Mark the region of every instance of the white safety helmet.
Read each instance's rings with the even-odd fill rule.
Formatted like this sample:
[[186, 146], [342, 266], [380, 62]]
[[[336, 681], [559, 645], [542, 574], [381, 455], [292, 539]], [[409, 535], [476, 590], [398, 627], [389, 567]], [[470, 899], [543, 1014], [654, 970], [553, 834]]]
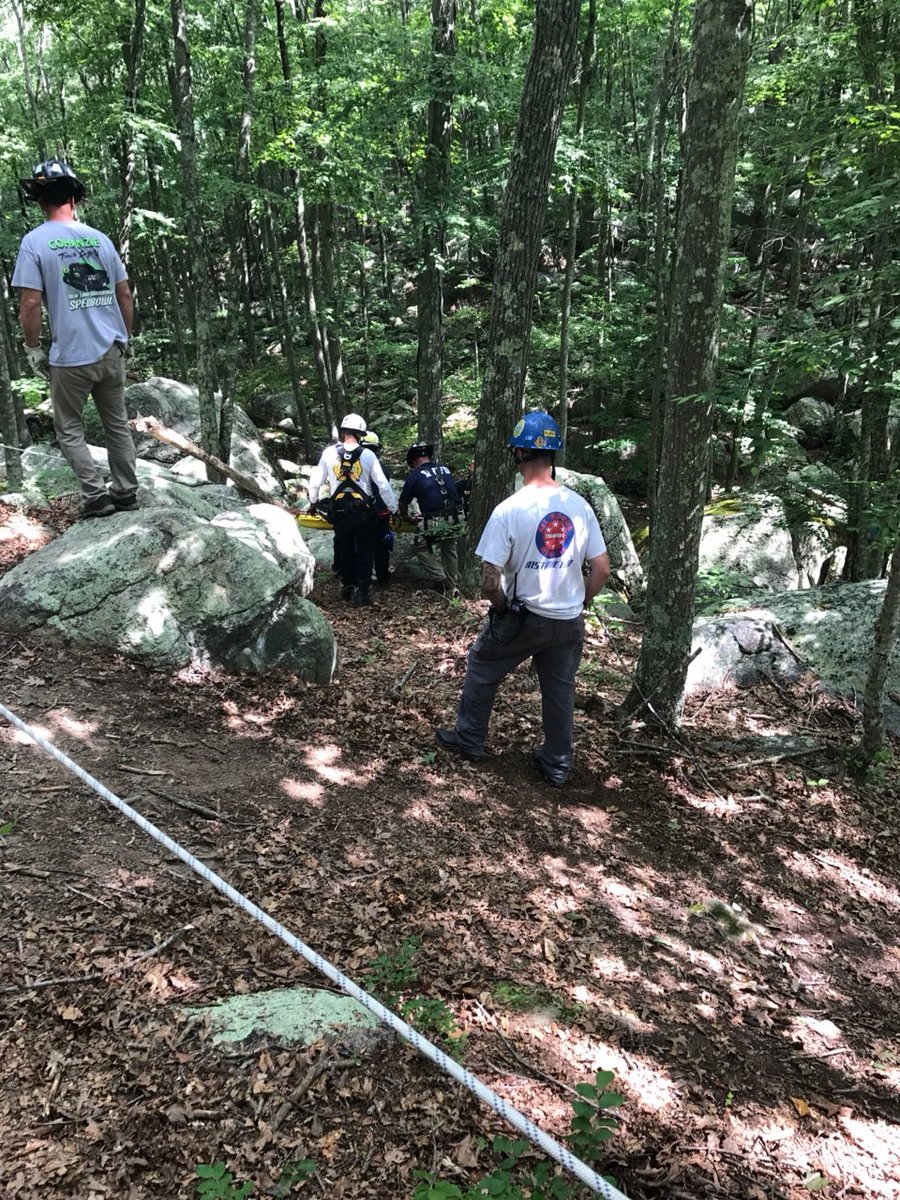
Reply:
[[341, 421], [339, 427], [341, 431], [345, 430], [362, 434], [366, 433], [367, 425], [365, 419], [361, 416], [355, 413], [349, 413]]

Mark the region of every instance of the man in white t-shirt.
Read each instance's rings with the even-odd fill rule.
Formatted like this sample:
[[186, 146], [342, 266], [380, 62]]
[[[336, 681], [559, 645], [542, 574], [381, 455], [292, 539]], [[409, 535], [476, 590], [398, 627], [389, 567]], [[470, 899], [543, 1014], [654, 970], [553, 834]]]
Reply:
[[376, 454], [360, 441], [366, 433], [366, 422], [360, 414], [350, 413], [342, 419], [339, 429], [340, 442], [325, 448], [318, 463], [311, 473], [308, 488], [309, 512], [314, 514], [319, 506], [322, 486], [327, 483], [330, 495], [326, 514], [334, 529], [336, 568], [342, 580], [342, 597], [356, 607], [371, 605], [370, 590], [378, 525], [375, 508], [385, 508], [392, 514], [397, 513], [397, 500]]
[[[41, 206], [45, 220], [22, 239], [12, 282], [20, 291], [20, 317], [26, 355], [33, 373], [49, 374], [54, 425], [58, 446], [81, 484], [84, 517], [103, 517], [138, 508], [135, 451], [124, 399], [125, 361], [134, 308], [125, 268], [109, 237], [78, 220], [74, 208], [85, 197], [85, 188], [70, 166], [61, 160], [48, 160], [35, 167], [32, 177], [19, 182], [25, 198]], [[111, 481], [109, 490], [87, 447], [82, 420], [83, 407], [91, 394], [104, 428]], [[46, 306], [51, 334], [49, 357], [41, 345], [42, 307]]]
[[[581, 658], [584, 635], [583, 610], [603, 588], [609, 576], [609, 560], [599, 523], [591, 507], [580, 496], [554, 482], [554, 458], [562, 446], [558, 424], [549, 414], [536, 411], [519, 421], [508, 443], [525, 486], [494, 509], [475, 552], [482, 560], [482, 595], [492, 603], [487, 623], [470, 651], [455, 728], [435, 731], [439, 744], [473, 762], [482, 757], [496, 691], [501, 681], [524, 660], [532, 659], [540, 683], [544, 742], [532, 751], [532, 763], [551, 786], [562, 786], [571, 768], [573, 757], [575, 675]], [[582, 568], [586, 561], [590, 569], [586, 579]]]

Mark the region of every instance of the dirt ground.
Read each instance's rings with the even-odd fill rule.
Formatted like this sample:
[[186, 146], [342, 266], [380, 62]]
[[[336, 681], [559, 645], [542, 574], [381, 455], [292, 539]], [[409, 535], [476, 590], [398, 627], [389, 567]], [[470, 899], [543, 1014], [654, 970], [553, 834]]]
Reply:
[[[443, 1002], [456, 1025], [466, 1066], [556, 1137], [567, 1133], [574, 1086], [609, 1068], [625, 1101], [601, 1166], [632, 1199], [900, 1197], [900, 811], [897, 774], [860, 789], [841, 766], [858, 729], [855, 714], [808, 682], [789, 692], [773, 685], [691, 702], [680, 740], [615, 723], [636, 647], [635, 626], [592, 622], [579, 693], [577, 767], [565, 791], [547, 788], [527, 764], [540, 732], [537, 681], [524, 670], [501, 690], [487, 760], [469, 765], [435, 749], [433, 726], [450, 720], [480, 606], [393, 586], [371, 611], [348, 611], [325, 572], [314, 597], [335, 625], [343, 658], [339, 683], [322, 690], [289, 678], [168, 678], [125, 662], [29, 640], [6, 639], [0, 659], [0, 701], [344, 972], [363, 983], [377, 955], [397, 964], [406, 939], [417, 939], [416, 978], [402, 990]], [[0, 1193], [7, 1198], [164, 1199], [196, 1195], [196, 1166], [221, 1161], [259, 1194], [410, 1200], [420, 1169], [467, 1186], [498, 1164], [489, 1141], [512, 1130], [409, 1048], [395, 1043], [369, 1061], [323, 1043], [302, 1051], [258, 1042], [224, 1050], [185, 1018], [182, 1006], [236, 993], [323, 981], [305, 963], [5, 722], [0, 720], [0, 1046]], [[772, 761], [740, 739], [791, 733], [816, 737], [819, 751]], [[0, 572], [40, 542], [0, 511]], [[309, 1159], [316, 1173], [289, 1185], [284, 1166]], [[49, 520], [61, 529], [73, 515], [62, 505]]]

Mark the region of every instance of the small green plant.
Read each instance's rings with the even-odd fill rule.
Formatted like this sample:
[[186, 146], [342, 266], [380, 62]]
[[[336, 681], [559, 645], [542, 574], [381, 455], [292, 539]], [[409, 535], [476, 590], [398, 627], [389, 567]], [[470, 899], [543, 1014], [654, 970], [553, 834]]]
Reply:
[[252, 1182], [245, 1182], [239, 1186], [235, 1185], [232, 1173], [228, 1171], [225, 1163], [221, 1161], [211, 1164], [198, 1164], [195, 1169], [195, 1174], [201, 1179], [196, 1188], [197, 1196], [205, 1200], [241, 1200], [250, 1195], [256, 1185]]
[[[525, 1160], [530, 1145], [526, 1140], [495, 1137], [491, 1148], [500, 1160], [495, 1169], [464, 1191], [455, 1183], [438, 1179], [434, 1173], [420, 1170], [413, 1172], [418, 1181], [412, 1200], [481, 1200], [488, 1197], [498, 1200], [578, 1200], [586, 1194], [584, 1187], [572, 1181], [553, 1162]], [[600, 1156], [603, 1144], [611, 1138], [617, 1127], [617, 1121], [608, 1111], [624, 1103], [622, 1095], [607, 1090], [613, 1079], [613, 1072], [599, 1071], [592, 1082], [575, 1086], [580, 1099], [573, 1103], [573, 1116], [567, 1141], [575, 1154], [589, 1164], [595, 1163]]]
[[458, 1032], [453, 1014], [448, 1005], [441, 998], [407, 994], [418, 981], [418, 969], [413, 961], [421, 948], [418, 938], [406, 938], [396, 953], [380, 955], [372, 961], [365, 977], [370, 990], [381, 1003], [397, 1012], [420, 1032], [432, 1035], [443, 1041], [452, 1052], [458, 1053], [464, 1044], [464, 1036]]
[[371, 961], [365, 977], [369, 989], [381, 1003], [390, 1008], [396, 1008], [399, 1004], [402, 993], [418, 980], [418, 970], [413, 962], [421, 947], [419, 939], [411, 937], [405, 939], [397, 951], [380, 955]]
[[18, 825], [18, 821], [17, 818], [12, 818], [1, 823], [0, 824], [0, 837], [4, 837], [14, 832]]
[[282, 1169], [278, 1182], [275, 1187], [274, 1196], [280, 1198], [288, 1195], [293, 1187], [308, 1181], [314, 1176], [316, 1169], [316, 1164], [310, 1159], [288, 1161]]

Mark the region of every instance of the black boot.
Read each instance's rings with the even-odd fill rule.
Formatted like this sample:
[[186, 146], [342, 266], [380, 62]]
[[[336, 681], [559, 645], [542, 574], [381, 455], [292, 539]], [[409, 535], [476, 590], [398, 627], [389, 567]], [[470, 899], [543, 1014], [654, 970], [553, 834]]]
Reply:
[[353, 597], [351, 603], [353, 607], [358, 608], [364, 607], [372, 605], [372, 600], [370, 596], [368, 588], [360, 587], [353, 588]]
[[355, 589], [350, 585], [344, 585], [341, 589], [341, 599], [350, 602], [352, 601]]

